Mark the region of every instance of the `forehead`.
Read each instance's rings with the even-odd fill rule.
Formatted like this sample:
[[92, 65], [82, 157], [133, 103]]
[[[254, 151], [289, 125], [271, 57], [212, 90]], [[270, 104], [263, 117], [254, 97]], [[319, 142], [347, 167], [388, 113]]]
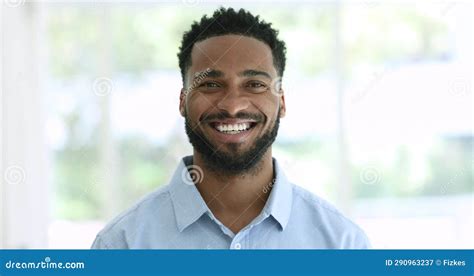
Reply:
[[273, 64], [273, 59], [271, 50], [269, 46], [263, 42], [251, 37], [239, 35], [226, 35], [222, 36], [212, 37], [199, 42], [194, 45], [191, 56], [192, 62], [190, 73], [207, 69], [208, 68], [221, 70], [225, 73], [239, 72], [250, 69], [257, 69], [265, 71], [272, 75], [276, 75], [276, 70]]

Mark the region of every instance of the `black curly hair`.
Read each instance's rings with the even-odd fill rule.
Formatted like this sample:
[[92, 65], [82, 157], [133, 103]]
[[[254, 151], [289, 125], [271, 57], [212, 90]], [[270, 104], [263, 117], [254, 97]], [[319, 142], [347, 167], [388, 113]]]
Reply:
[[270, 23], [260, 20], [259, 16], [255, 16], [243, 9], [236, 11], [232, 8], [224, 8], [222, 7], [214, 12], [213, 16], [209, 18], [205, 15], [201, 18], [200, 22], [195, 22], [191, 25], [191, 29], [184, 33], [178, 55], [183, 84], [185, 84], [185, 77], [187, 69], [191, 66], [191, 53], [195, 43], [202, 41], [211, 37], [233, 34], [243, 35], [257, 39], [268, 45], [272, 51], [273, 62], [279, 76], [282, 77], [285, 68], [286, 58], [286, 47], [284, 42], [278, 39], [278, 31], [272, 28]]

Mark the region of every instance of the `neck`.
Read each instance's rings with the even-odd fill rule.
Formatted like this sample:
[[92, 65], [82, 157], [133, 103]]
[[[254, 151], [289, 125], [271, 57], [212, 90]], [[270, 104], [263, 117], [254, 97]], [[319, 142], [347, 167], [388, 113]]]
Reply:
[[193, 164], [201, 167], [204, 176], [202, 182], [197, 184], [196, 186], [212, 213], [232, 230], [239, 230], [259, 214], [264, 207], [270, 193], [271, 185], [274, 176], [274, 172], [271, 149], [271, 147], [264, 155], [258, 165], [258, 169], [253, 170], [236, 175], [230, 175], [207, 168], [205, 163], [200, 155], [195, 150], [193, 160]]

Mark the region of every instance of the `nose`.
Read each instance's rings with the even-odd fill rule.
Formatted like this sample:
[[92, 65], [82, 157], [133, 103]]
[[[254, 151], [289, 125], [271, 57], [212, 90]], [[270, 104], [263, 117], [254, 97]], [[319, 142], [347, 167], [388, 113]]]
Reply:
[[235, 88], [229, 88], [227, 92], [223, 96], [223, 98], [218, 101], [217, 108], [222, 111], [225, 111], [232, 116], [234, 116], [238, 113], [248, 108], [249, 106], [249, 101], [247, 97], [247, 96], [242, 94], [237, 87]]

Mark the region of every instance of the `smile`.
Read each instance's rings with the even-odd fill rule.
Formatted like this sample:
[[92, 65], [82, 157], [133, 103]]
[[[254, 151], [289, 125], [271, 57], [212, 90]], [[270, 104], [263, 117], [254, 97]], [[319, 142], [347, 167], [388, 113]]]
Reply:
[[211, 127], [212, 127], [219, 132], [225, 134], [233, 135], [243, 133], [248, 131], [254, 127], [258, 123], [251, 121], [245, 121], [243, 122], [212, 122], [210, 123]]

